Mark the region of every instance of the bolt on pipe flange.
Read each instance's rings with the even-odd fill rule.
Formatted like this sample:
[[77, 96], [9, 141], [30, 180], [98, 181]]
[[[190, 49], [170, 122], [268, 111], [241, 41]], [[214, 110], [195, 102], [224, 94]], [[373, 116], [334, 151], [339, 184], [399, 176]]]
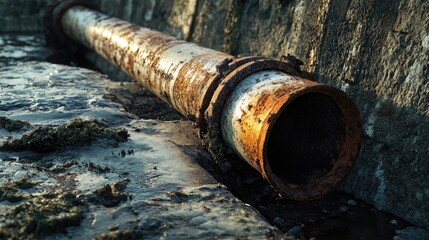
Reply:
[[75, 4], [68, 0], [55, 14], [53, 25], [57, 24], [56, 31], [65, 33], [67, 37], [95, 51], [139, 82], [145, 87], [198, 125], [208, 139], [208, 149], [216, 154], [228, 147], [261, 173], [284, 197], [299, 200], [314, 199], [333, 190], [351, 169], [359, 151], [361, 136], [361, 123], [358, 111], [351, 99], [344, 93], [336, 88], [311, 81], [308, 74], [299, 70], [300, 61], [287, 57], [285, 62], [259, 57], [236, 58], [227, 54], [201, 47], [193, 43], [182, 41], [153, 30], [147, 29]]

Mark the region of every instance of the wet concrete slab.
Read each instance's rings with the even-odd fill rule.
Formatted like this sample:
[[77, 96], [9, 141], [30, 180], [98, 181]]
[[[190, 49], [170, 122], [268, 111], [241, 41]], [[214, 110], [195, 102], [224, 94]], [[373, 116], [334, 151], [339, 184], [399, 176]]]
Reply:
[[52, 49], [46, 46], [45, 41], [43, 34], [0, 34], [0, 67], [11, 66], [21, 62], [36, 60], [42, 61], [46, 61], [50, 55], [54, 53], [54, 49]]
[[[80, 68], [36, 62], [30, 62], [0, 69], [1, 89], [0, 101], [1, 105], [0, 115], [9, 119], [25, 121], [30, 124], [17, 131], [0, 130], [3, 145], [16, 141], [24, 135], [41, 128], [50, 128], [49, 133], [77, 118], [86, 121], [98, 120], [102, 126], [113, 129], [122, 128], [128, 132], [130, 138], [125, 142], [113, 142], [109, 139], [94, 139], [90, 144], [65, 146], [52, 152], [38, 151], [36, 147], [28, 151], [12, 151], [7, 149], [0, 151], [1, 184], [5, 193], [7, 184], [17, 186], [20, 180], [35, 183], [31, 187], [10, 192], [22, 198], [18, 201], [1, 201], [1, 211], [0, 232], [5, 238], [21, 232], [8, 232], [4, 227], [23, 229], [18, 225], [27, 223], [27, 219], [14, 219], [13, 225], [10, 214], [19, 210], [24, 205], [38, 207], [36, 199], [47, 194], [58, 196], [68, 193], [79, 200], [84, 213], [77, 224], [63, 224], [64, 229], [43, 228], [43, 216], [49, 216], [49, 210], [42, 211], [31, 219], [31, 223], [40, 225], [42, 229], [28, 227], [22, 234], [34, 233], [36, 237], [47, 237], [52, 239], [73, 238], [87, 239], [107, 235], [143, 236], [148, 239], [162, 238], [171, 239], [198, 239], [211, 237], [260, 239], [280, 236], [281, 232], [270, 224], [252, 207], [240, 201], [193, 160], [190, 150], [197, 151], [196, 130], [189, 122], [181, 121], [141, 120], [125, 111], [121, 105], [107, 98], [107, 87], [112, 88], [121, 84], [109, 80], [99, 73]], [[64, 209], [59, 213], [65, 216], [70, 213]], [[83, 128], [77, 128], [72, 131], [90, 131]], [[119, 183], [125, 186], [115, 190]], [[30, 211], [27, 217], [32, 217]]]

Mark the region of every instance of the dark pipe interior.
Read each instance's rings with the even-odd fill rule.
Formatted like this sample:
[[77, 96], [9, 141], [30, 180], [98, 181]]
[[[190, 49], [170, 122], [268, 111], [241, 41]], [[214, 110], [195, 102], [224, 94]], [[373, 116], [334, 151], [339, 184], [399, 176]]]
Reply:
[[332, 169], [332, 163], [338, 159], [345, 133], [342, 114], [335, 101], [328, 96], [320, 93], [307, 93], [297, 98], [290, 103], [283, 110], [272, 129], [268, 142], [267, 154], [270, 167], [272, 172], [279, 178], [291, 184], [304, 184], [310, 181], [321, 177]]

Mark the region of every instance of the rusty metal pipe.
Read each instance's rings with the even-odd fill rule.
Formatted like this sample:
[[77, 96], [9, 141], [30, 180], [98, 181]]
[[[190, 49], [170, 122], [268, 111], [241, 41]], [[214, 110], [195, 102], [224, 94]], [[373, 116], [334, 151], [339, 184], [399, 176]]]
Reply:
[[310, 199], [322, 196], [334, 188], [350, 170], [357, 153], [360, 139], [360, 128], [355, 110], [350, 104], [350, 100], [344, 93], [333, 87], [306, 80], [277, 70], [269, 70], [254, 73], [248, 76], [239, 83], [226, 101], [221, 117], [221, 130], [224, 141], [238, 154], [262, 174], [282, 195], [289, 198], [301, 200]]
[[351, 169], [358, 153], [361, 137], [361, 124], [359, 114], [356, 107], [348, 96], [338, 89], [309, 80], [309, 75], [301, 71], [290, 61], [285, 62], [259, 57], [236, 58], [227, 54], [201, 47], [193, 43], [182, 41], [155, 31], [107, 16], [97, 11], [81, 6], [84, 1], [62, 1], [52, 11], [50, 17], [52, 28], [63, 41], [75, 41], [95, 51], [113, 64], [117, 66], [160, 98], [168, 103], [189, 119], [196, 122], [206, 138], [210, 152], [216, 153], [225, 149], [224, 143], [263, 175], [284, 197], [299, 200], [314, 199], [332, 191]]

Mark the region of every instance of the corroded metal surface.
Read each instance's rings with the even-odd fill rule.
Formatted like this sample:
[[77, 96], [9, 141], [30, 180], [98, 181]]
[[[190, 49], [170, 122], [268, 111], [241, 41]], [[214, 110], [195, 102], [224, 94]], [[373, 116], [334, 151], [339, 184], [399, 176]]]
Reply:
[[[285, 197], [298, 200], [306, 200], [319, 197], [333, 190], [351, 169], [359, 151], [360, 135], [360, 127], [359, 116], [356, 108], [344, 93], [332, 87], [292, 76], [283, 72], [270, 70], [257, 72], [247, 77], [239, 83], [225, 104], [221, 119], [221, 130], [223, 138], [234, 151], [257, 170]], [[300, 133], [298, 137], [289, 132], [300, 128], [299, 123], [289, 121], [291, 126], [275, 126], [279, 124], [286, 125], [288, 116], [280, 117], [287, 109], [289, 104], [293, 104], [299, 97], [308, 95], [313, 98], [316, 92], [328, 96], [336, 103], [339, 109], [337, 120], [328, 118], [321, 113], [310, 115], [302, 111], [300, 119], [311, 118], [318, 118], [315, 126], [324, 128], [321, 132], [310, 126], [314, 122], [306, 122], [305, 128], [312, 140], [306, 140], [306, 135]], [[318, 166], [317, 171], [307, 171], [312, 167], [308, 166], [302, 171], [300, 163], [294, 164], [278, 163], [292, 161], [297, 157], [290, 151], [281, 151], [288, 148], [291, 142], [300, 142], [307, 153], [300, 153], [304, 156], [297, 161], [309, 161], [310, 165]], [[339, 152], [324, 161], [323, 153], [315, 156], [312, 152], [314, 147], [325, 148], [321, 151]], [[326, 104], [317, 106], [329, 114], [334, 113], [332, 108]], [[296, 176], [294, 180], [284, 174], [291, 172]], [[327, 101], [322, 98], [316, 95], [316, 101]], [[305, 146], [309, 142], [318, 143], [313, 146]], [[270, 149], [269, 145], [275, 145], [276, 149]], [[338, 121], [332, 126], [332, 121]], [[300, 176], [308, 174], [312, 176]]]
[[125, 22], [82, 7], [76, 6], [66, 11], [62, 19], [62, 26], [68, 36], [94, 50], [113, 64], [119, 67], [125, 72], [142, 84], [163, 100], [169, 103], [185, 116], [201, 125], [205, 105], [207, 106], [213, 92], [219, 80], [218, 67], [234, 58], [229, 55], [199, 46], [195, 44], [182, 41], [155, 31]]
[[299, 66], [303, 63], [291, 56], [286, 56], [280, 61], [259, 57], [238, 58], [171, 37], [158, 32], [129, 23], [116, 18], [112, 18], [92, 10], [71, 4], [69, 9], [65, 10], [61, 20], [62, 31], [70, 38], [94, 50], [113, 64], [117, 66], [163, 100], [171, 105], [188, 118], [196, 123], [209, 139], [209, 150], [216, 154], [226, 149], [224, 143], [261, 173], [284, 197], [300, 200], [306, 200], [316, 198], [333, 190], [351, 169], [359, 150], [361, 135], [361, 124], [357, 108], [346, 94], [332, 87], [316, 83], [308, 73], [300, 71]]
[[[298, 76], [302, 78], [309, 79], [309, 73], [300, 71], [291, 64], [287, 62], [279, 61], [258, 56], [251, 56], [249, 57], [244, 57], [233, 60], [232, 62], [228, 64], [228, 70], [224, 73], [224, 77], [213, 94], [211, 101], [205, 113], [205, 118], [207, 125], [207, 134], [206, 138], [210, 138], [212, 140], [206, 144], [209, 149], [215, 157], [218, 156], [223, 156], [223, 152], [225, 151], [225, 147], [222, 143], [222, 137], [220, 131], [220, 121], [223, 108], [227, 98], [231, 95], [237, 85], [248, 76], [259, 71], [278, 70], [290, 74], [294, 76]], [[311, 78], [312, 81], [315, 81]]]

